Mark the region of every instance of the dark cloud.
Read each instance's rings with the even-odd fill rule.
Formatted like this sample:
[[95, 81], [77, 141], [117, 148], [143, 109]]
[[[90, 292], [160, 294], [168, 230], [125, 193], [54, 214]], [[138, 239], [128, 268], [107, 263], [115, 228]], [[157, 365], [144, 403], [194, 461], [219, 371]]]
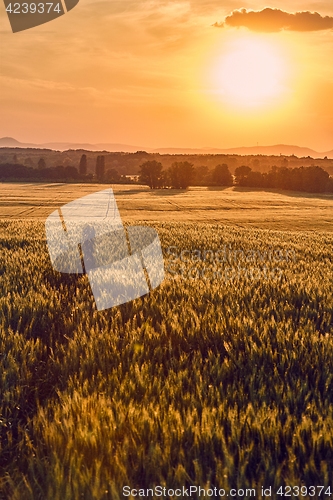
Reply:
[[319, 13], [306, 11], [293, 13], [286, 12], [279, 9], [266, 8], [260, 11], [255, 11], [243, 9], [239, 10], [235, 10], [229, 15], [225, 19], [223, 23], [214, 23], [218, 27], [228, 26], [235, 27], [246, 27], [252, 31], [265, 32], [277, 32], [282, 30], [299, 31], [315, 31], [333, 29], [333, 17], [327, 16], [323, 17]]

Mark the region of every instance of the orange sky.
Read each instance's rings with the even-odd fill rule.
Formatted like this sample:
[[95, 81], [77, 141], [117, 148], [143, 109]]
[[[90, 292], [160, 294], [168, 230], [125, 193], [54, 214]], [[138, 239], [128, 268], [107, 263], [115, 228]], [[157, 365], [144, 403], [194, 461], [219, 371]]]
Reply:
[[[126, 0], [104, 1], [80, 0], [78, 6], [64, 16], [40, 27], [13, 34], [2, 2], [0, 10], [1, 62], [0, 71], [0, 92], [1, 106], [0, 137], [11, 136], [23, 142], [104, 142], [130, 144], [142, 147], [214, 147], [221, 148], [284, 143], [310, 147], [318, 151], [327, 151], [333, 148], [333, 31], [328, 20], [306, 19], [275, 13], [270, 21], [244, 16], [246, 26], [239, 27], [239, 17], [234, 13], [223, 27], [212, 26], [221, 22], [236, 9], [246, 8], [260, 11], [269, 5], [262, 1], [210, 0], [175, 1], [152, 0], [142, 1]], [[332, 0], [312, 1], [295, 1], [279, 0], [268, 6], [291, 14], [300, 11], [317, 11], [322, 17], [333, 16]], [[291, 22], [289, 27], [279, 30], [279, 23]], [[246, 73], [255, 67], [255, 80]], [[267, 25], [275, 29], [267, 33]]]

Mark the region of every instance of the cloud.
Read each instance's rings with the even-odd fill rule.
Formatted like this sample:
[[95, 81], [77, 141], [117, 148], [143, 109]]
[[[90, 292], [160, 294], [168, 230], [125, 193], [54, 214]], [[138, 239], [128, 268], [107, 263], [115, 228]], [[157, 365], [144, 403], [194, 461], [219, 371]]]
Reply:
[[263, 32], [277, 32], [282, 30], [297, 31], [301, 32], [333, 29], [333, 17], [327, 16], [323, 17], [319, 13], [306, 11], [293, 13], [286, 12], [279, 9], [266, 8], [260, 11], [255, 11], [243, 9], [233, 11], [225, 19], [223, 23], [215, 23], [214, 26], [221, 27], [227, 26], [236, 27], [246, 27], [252, 31]]

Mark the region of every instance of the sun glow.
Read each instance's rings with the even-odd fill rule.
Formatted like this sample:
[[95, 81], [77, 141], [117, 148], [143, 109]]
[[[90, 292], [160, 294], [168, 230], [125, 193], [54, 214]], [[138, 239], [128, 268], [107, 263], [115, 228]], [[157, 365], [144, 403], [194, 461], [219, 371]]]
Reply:
[[215, 91], [222, 99], [225, 103], [233, 107], [248, 108], [257, 108], [277, 103], [286, 92], [286, 84], [287, 66], [284, 60], [282, 52], [273, 44], [260, 39], [245, 38], [241, 38], [234, 41], [224, 54], [214, 61], [214, 68], [212, 78], [214, 83]]

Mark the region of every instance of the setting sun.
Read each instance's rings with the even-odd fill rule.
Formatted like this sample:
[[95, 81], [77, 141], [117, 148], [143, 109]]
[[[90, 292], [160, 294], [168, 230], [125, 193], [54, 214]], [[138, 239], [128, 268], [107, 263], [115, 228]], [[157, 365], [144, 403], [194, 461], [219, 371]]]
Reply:
[[281, 96], [285, 93], [286, 65], [282, 55], [276, 47], [272, 44], [259, 39], [246, 38], [242, 38], [235, 41], [226, 53], [213, 64], [215, 65], [213, 78], [218, 89], [217, 92], [222, 98], [224, 102], [232, 106], [255, 108], [274, 103]]

